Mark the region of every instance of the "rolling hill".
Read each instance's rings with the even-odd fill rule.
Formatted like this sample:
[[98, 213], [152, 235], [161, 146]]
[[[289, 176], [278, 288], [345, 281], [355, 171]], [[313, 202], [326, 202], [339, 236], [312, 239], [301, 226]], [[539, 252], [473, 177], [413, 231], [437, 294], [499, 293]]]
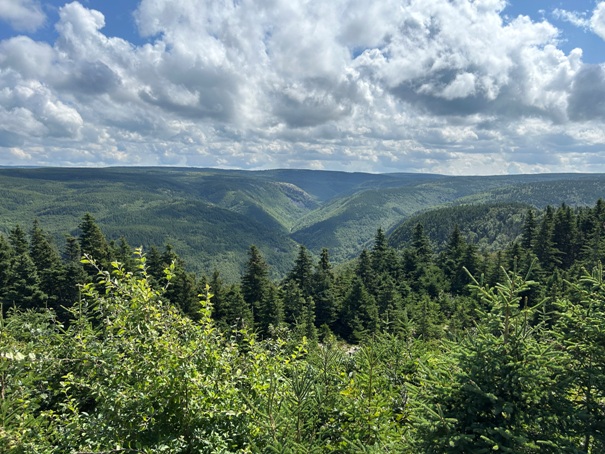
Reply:
[[369, 245], [378, 227], [391, 232], [400, 242], [404, 240], [405, 221], [430, 209], [459, 205], [506, 204], [541, 207], [549, 204], [592, 205], [599, 198], [605, 197], [605, 174], [561, 174], [461, 177], [426, 174], [373, 174], [302, 170], [248, 171], [187, 168], [130, 168], [0, 168], [0, 231], [6, 233], [18, 223], [28, 229], [35, 218], [52, 234], [61, 248], [66, 233], [76, 234], [80, 220], [87, 211], [94, 216], [108, 238], [115, 239], [123, 236], [134, 246], [171, 244], [193, 271], [208, 273], [218, 268], [229, 281], [239, 278], [249, 245], [256, 243], [278, 277], [291, 267], [298, 244], [305, 244], [314, 254], [327, 246], [335, 262], [347, 260]]

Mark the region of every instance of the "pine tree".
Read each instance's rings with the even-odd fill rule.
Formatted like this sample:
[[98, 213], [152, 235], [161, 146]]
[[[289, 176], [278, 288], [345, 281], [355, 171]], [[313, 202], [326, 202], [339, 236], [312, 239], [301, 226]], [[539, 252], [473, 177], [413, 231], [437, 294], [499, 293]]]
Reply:
[[116, 260], [122, 264], [125, 270], [131, 272], [135, 272], [137, 264], [133, 254], [133, 248], [129, 244], [124, 236], [123, 236], [118, 240], [117, 244], [111, 244], [111, 254]]
[[160, 261], [165, 264], [165, 268], [171, 267], [172, 276], [169, 282], [165, 284], [166, 289], [164, 295], [168, 301], [180, 309], [186, 315], [195, 320], [199, 319], [200, 304], [198, 295], [204, 292], [203, 285], [199, 285], [194, 274], [187, 272], [183, 261], [176, 253], [170, 245], [167, 245]]
[[450, 350], [445, 352], [442, 358], [432, 361], [438, 366], [431, 371], [418, 400], [422, 403], [420, 409], [422, 416], [417, 423], [423, 442], [418, 452], [453, 453], [485, 452], [540, 453], [578, 452], [571, 449], [566, 426], [569, 416], [565, 411], [567, 393], [565, 380], [560, 380], [566, 354], [560, 349], [546, 347], [552, 340], [541, 326], [532, 326], [531, 322], [536, 313], [536, 308], [520, 308], [521, 295], [534, 283], [525, 281], [511, 273], [505, 282], [493, 288], [477, 286], [476, 289], [486, 301], [484, 305], [491, 308], [491, 312], [483, 314], [478, 326], [460, 343], [448, 343]]
[[86, 283], [88, 277], [81, 263], [81, 252], [78, 238], [69, 235], [66, 239], [66, 247], [64, 255], [64, 270], [63, 279], [60, 285], [61, 287], [62, 303], [65, 307], [69, 307], [80, 300], [80, 290], [79, 286]]

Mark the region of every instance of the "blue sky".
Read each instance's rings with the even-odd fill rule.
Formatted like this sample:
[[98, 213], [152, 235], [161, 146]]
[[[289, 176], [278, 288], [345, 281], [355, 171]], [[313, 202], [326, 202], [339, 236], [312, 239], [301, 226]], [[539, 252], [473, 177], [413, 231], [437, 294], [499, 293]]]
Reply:
[[475, 174], [555, 172], [605, 172], [605, 1], [585, 0], [381, 0], [306, 0], [83, 0], [79, 2], [24, 0], [0, 0], [0, 165], [106, 166], [111, 165], [167, 165], [242, 168], [303, 168], [379, 172], [399, 171]]

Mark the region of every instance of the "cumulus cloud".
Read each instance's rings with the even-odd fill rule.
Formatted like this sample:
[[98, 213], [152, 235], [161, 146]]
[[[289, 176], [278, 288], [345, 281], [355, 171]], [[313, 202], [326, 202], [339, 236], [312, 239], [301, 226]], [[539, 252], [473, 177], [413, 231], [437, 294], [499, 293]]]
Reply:
[[36, 30], [44, 24], [46, 17], [41, 8], [39, 1], [33, 0], [0, 0], [0, 20], [7, 22], [17, 31], [22, 31], [31, 32]]
[[600, 37], [605, 40], [605, 2], [600, 2], [595, 9], [592, 16], [590, 20], [590, 25], [592, 30]]
[[[579, 48], [567, 54], [558, 48], [559, 31], [547, 21], [536, 22], [525, 16], [504, 19], [505, 0], [386, 0], [379, 2], [367, 0], [270, 0], [141, 0], [134, 14], [138, 30], [148, 43], [139, 45], [104, 34], [106, 17], [76, 1], [60, 7], [56, 42], [45, 44], [20, 35], [0, 42], [0, 146], [14, 151], [3, 156], [46, 164], [88, 165], [139, 164], [222, 166], [247, 168], [302, 167], [381, 171], [441, 171], [445, 173], [562, 170], [562, 160], [554, 160], [543, 144], [553, 137], [568, 137], [572, 145], [594, 147], [604, 143], [601, 136], [590, 133], [604, 117], [602, 107], [586, 101], [603, 89], [603, 67], [584, 65]], [[598, 23], [603, 2], [596, 8], [590, 23]], [[35, 2], [19, 1], [10, 4], [35, 7]], [[559, 11], [561, 19], [581, 19]], [[527, 155], [536, 160], [535, 166], [525, 162]], [[569, 149], [558, 146], [556, 153], [569, 153]]]

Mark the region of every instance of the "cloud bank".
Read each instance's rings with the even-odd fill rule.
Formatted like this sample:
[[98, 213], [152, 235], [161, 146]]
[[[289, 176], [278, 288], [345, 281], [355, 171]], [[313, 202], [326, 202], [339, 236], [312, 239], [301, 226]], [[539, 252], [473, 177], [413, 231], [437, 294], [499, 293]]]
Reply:
[[[605, 66], [584, 64], [580, 48], [566, 54], [557, 47], [559, 32], [549, 21], [536, 22], [525, 16], [504, 19], [504, 0], [336, 0], [329, 2], [321, 0], [141, 0], [134, 14], [140, 35], [148, 41], [141, 46], [104, 34], [105, 16], [75, 1], [60, 7], [56, 41], [50, 44], [19, 35], [0, 42], [0, 163], [40, 165], [171, 165], [252, 168], [297, 167], [373, 171], [423, 171], [456, 174], [605, 170]], [[32, 0], [0, 0], [0, 18], [25, 31], [41, 26], [45, 17], [20, 22], [20, 10], [42, 12]], [[589, 21], [595, 33], [605, 32], [605, 4], [601, 2]]]

